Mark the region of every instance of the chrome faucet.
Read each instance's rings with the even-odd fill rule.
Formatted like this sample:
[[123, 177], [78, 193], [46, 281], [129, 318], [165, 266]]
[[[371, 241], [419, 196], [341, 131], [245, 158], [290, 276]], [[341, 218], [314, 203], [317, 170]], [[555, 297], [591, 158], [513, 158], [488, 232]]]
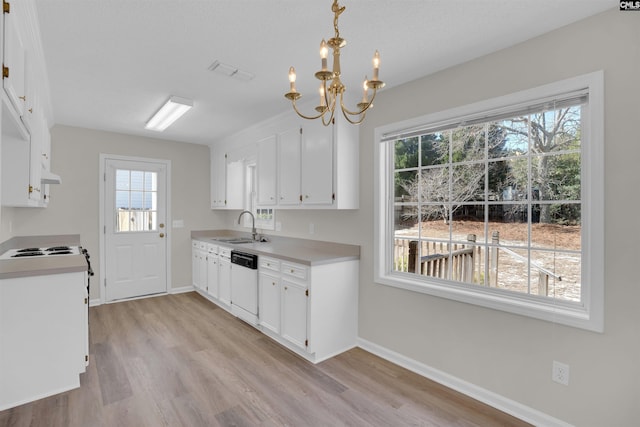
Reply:
[[255, 218], [254, 214], [251, 211], [245, 210], [240, 213], [240, 214], [238, 218], [238, 223], [239, 225], [241, 219], [244, 214], [248, 214], [251, 216], [252, 220], [252, 231], [251, 233], [254, 241], [258, 240], [257, 239], [258, 234], [255, 227]]

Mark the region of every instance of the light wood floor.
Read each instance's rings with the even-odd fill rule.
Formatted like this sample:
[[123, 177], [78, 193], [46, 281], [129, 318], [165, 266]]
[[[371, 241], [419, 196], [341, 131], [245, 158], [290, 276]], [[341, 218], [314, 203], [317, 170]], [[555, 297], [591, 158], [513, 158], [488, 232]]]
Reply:
[[194, 293], [187, 293], [104, 305], [90, 309], [90, 364], [86, 373], [81, 376], [81, 388], [15, 408], [0, 412], [0, 426], [79, 426], [83, 427], [104, 426], [310, 426], [523, 426], [527, 424], [359, 349], [355, 349], [315, 366], [293, 354], [254, 329]]

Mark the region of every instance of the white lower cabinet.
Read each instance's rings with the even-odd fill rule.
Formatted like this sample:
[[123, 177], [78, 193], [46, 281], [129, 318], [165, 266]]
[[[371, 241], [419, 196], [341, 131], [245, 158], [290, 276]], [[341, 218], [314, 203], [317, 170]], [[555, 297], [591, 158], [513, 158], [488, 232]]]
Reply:
[[219, 296], [219, 247], [215, 245], [207, 245], [207, 293], [216, 300]]
[[224, 247], [220, 247], [219, 256], [219, 272], [218, 277], [219, 281], [218, 285], [219, 287], [219, 295], [218, 300], [227, 307], [229, 307], [231, 303], [231, 268], [230, 255], [231, 249]]
[[[259, 287], [258, 291], [259, 305], [258, 309], [259, 317], [259, 325], [264, 328], [276, 334], [280, 334], [280, 310], [281, 288], [281, 281], [278, 270], [274, 271], [264, 267], [260, 267], [259, 276]], [[279, 261], [269, 259], [272, 265], [279, 265]], [[268, 262], [260, 260], [259, 263]]]
[[192, 243], [192, 284], [196, 290], [206, 291], [207, 285], [207, 248], [206, 243], [194, 240]]
[[[353, 260], [327, 263], [319, 265], [305, 265], [269, 256], [258, 255], [258, 321], [256, 327], [271, 338], [313, 363], [318, 363], [356, 346], [357, 332], [357, 311], [359, 260]], [[230, 248], [225, 246], [213, 246], [193, 239], [194, 260], [192, 269], [194, 288], [206, 297], [229, 312], [231, 307], [231, 275]], [[200, 254], [202, 243], [205, 247], [204, 262], [206, 269], [202, 271]]]
[[283, 345], [312, 362], [317, 363], [356, 346], [357, 328], [358, 260], [308, 266], [268, 257], [259, 257], [259, 326], [262, 331]]
[[80, 374], [85, 372], [88, 360], [87, 293], [87, 272], [72, 272], [67, 273], [0, 279], [0, 411], [65, 391], [80, 387]]
[[282, 337], [297, 347], [304, 349], [307, 347], [307, 315], [308, 311], [307, 304], [307, 290], [306, 286], [287, 280], [282, 280], [281, 306], [282, 326], [281, 333]]

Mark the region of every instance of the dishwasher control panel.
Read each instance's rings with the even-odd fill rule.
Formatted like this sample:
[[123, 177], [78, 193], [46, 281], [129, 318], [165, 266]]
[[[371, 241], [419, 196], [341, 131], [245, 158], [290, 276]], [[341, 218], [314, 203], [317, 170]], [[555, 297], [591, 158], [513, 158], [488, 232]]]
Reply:
[[247, 268], [254, 269], [258, 269], [258, 255], [243, 252], [234, 250], [231, 250], [231, 263], [234, 264], [240, 265]]

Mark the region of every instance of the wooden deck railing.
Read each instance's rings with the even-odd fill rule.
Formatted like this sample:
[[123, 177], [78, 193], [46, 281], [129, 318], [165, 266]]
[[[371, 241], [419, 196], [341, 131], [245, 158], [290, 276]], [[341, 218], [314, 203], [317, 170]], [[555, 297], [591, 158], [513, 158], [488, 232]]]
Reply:
[[[449, 243], [441, 241], [419, 241], [409, 238], [395, 239], [394, 250], [394, 271], [410, 272], [445, 279], [469, 283], [484, 284], [484, 254], [488, 259], [488, 270], [486, 280], [487, 285], [491, 287], [498, 287], [499, 262], [500, 252], [521, 261], [528, 261], [523, 257], [514, 251], [500, 246], [499, 232], [495, 231], [492, 235], [491, 244], [484, 249], [484, 245], [476, 245], [476, 235], [472, 234], [467, 236], [467, 243]], [[549, 277], [562, 281], [561, 277], [546, 269], [531, 262], [531, 268], [538, 271], [538, 295], [549, 295]]]

